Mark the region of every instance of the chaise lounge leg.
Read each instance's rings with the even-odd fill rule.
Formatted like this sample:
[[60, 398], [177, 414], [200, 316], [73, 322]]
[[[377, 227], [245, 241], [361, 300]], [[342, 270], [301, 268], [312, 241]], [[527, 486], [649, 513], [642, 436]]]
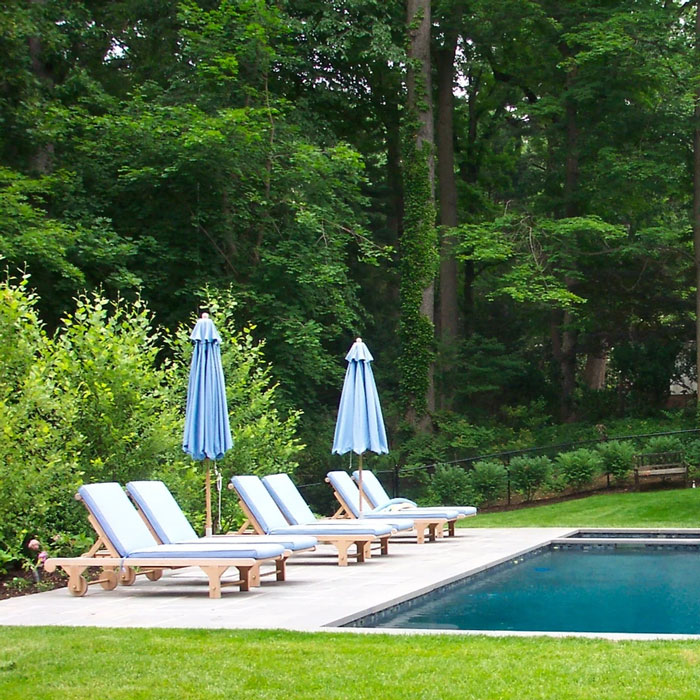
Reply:
[[[88, 589], [88, 583], [82, 574], [88, 566], [76, 565], [63, 565], [62, 567], [69, 577], [67, 587], [71, 595], [81, 597], [85, 595]], [[45, 570], [50, 573], [56, 570], [56, 564], [50, 559], [45, 563]]]
[[415, 527], [417, 539], [417, 544], [425, 544], [425, 532], [428, 526], [424, 525], [417, 525], [416, 523]]
[[[203, 566], [202, 569], [209, 579], [209, 597], [213, 599], [221, 598], [221, 577], [228, 567], [226, 566]], [[241, 578], [247, 581], [245, 585], [249, 586], [249, 571], [245, 572], [241, 571]], [[241, 590], [249, 590], [249, 587], [243, 588], [244, 583], [241, 583]]]
[[357, 561], [361, 563], [365, 562], [366, 557], [365, 540], [355, 541], [356, 551], [356, 557]]
[[276, 569], [276, 581], [286, 581], [286, 558], [280, 558], [275, 561]]
[[68, 567], [66, 570], [69, 576], [68, 585], [68, 589], [71, 595], [81, 597], [85, 595], [88, 588], [88, 584], [86, 580], [82, 575], [82, 573], [85, 569], [81, 567]]
[[380, 538], [381, 554], [382, 555], [388, 555], [389, 551], [389, 537], [387, 536], [385, 537]]
[[448, 536], [453, 537], [456, 535], [456, 522], [454, 521], [448, 521], [447, 526], [448, 524]]
[[251, 568], [250, 581], [250, 585], [253, 587], [261, 587], [261, 578], [260, 567], [261, 566], [257, 565]]
[[334, 543], [338, 551], [338, 566], [348, 566], [348, 549], [353, 543], [349, 541], [339, 541]]

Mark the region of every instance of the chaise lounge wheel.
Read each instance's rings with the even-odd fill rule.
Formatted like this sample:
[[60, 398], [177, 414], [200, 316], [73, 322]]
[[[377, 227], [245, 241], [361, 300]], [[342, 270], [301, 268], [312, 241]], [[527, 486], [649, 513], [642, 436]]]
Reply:
[[68, 585], [68, 589], [71, 595], [81, 597], [85, 595], [88, 588], [88, 584], [86, 580], [80, 575], [75, 578], [69, 580]]
[[101, 575], [99, 582], [103, 589], [108, 590], [112, 590], [116, 588], [119, 582], [119, 578], [117, 572], [113, 570], [104, 570]]
[[158, 581], [162, 576], [162, 570], [149, 570], [145, 572], [146, 577], [151, 581]]
[[136, 577], [136, 573], [133, 568], [127, 567], [120, 572], [119, 581], [122, 585], [128, 586], [132, 585], [135, 581]]

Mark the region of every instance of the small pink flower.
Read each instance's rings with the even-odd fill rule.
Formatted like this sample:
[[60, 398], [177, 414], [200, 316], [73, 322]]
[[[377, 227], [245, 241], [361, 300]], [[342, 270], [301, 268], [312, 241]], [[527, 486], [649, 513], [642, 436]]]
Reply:
[[43, 566], [45, 561], [48, 557], [48, 552], [44, 551], [43, 551], [41, 552], [40, 552], [37, 558], [39, 566]]
[[41, 546], [38, 540], [36, 539], [32, 539], [28, 542], [27, 546], [29, 549], [37, 551], [39, 550]]

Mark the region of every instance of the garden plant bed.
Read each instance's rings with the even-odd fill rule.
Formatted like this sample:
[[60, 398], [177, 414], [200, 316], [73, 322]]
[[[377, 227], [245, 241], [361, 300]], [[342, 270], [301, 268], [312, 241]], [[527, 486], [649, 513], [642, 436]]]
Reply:
[[0, 575], [0, 600], [47, 591], [66, 586], [67, 579], [63, 573], [58, 571], [49, 573], [42, 570], [38, 581], [36, 580], [34, 572], [21, 569], [10, 570], [7, 574]]

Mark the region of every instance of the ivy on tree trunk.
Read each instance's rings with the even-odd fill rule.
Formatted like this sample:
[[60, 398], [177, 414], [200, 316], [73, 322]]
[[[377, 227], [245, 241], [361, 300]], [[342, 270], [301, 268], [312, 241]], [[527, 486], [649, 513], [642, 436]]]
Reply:
[[434, 281], [438, 263], [437, 238], [435, 223], [433, 138], [433, 121], [430, 81], [430, 2], [425, 0], [407, 0], [408, 56], [407, 86], [408, 98], [407, 116], [404, 125], [403, 154], [404, 200], [404, 229], [401, 237], [400, 286], [401, 314], [399, 329], [402, 350], [401, 359], [400, 389], [408, 422], [414, 426], [424, 429], [428, 427], [427, 414], [435, 408], [433, 367], [434, 353]]

